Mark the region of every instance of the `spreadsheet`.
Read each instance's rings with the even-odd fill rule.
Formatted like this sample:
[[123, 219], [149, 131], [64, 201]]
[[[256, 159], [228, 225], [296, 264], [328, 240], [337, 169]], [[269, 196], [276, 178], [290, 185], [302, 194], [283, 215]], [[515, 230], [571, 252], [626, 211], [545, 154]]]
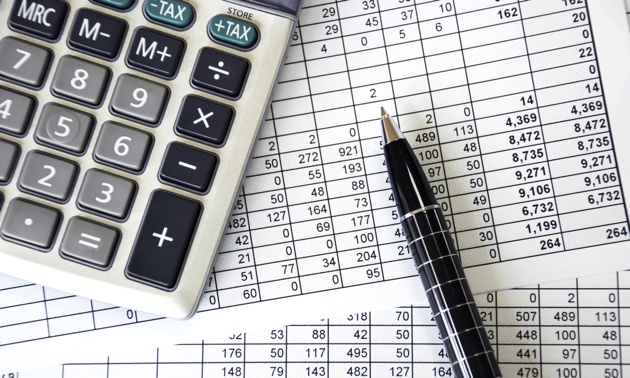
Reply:
[[[130, 355], [104, 357], [81, 363], [69, 363], [40, 371], [13, 373], [15, 378], [136, 377], [254, 377], [258, 378], [273, 377], [299, 378], [304, 377], [453, 377], [450, 365], [428, 306], [407, 306], [386, 310], [350, 314], [346, 317], [297, 324], [252, 332], [237, 332], [227, 337], [198, 340], [168, 348], [153, 349]], [[624, 272], [478, 295], [476, 299], [490, 339], [505, 377], [620, 377], [630, 375], [630, 272]]]

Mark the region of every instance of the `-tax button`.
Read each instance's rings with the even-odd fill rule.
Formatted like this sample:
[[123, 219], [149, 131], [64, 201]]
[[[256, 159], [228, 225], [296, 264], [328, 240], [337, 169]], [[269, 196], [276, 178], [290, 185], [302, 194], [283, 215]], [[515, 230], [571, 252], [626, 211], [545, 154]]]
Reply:
[[222, 42], [241, 48], [247, 49], [255, 45], [258, 40], [258, 32], [255, 26], [251, 23], [224, 15], [217, 15], [211, 19], [208, 25], [208, 30], [211, 37]]
[[194, 18], [194, 10], [192, 6], [183, 1], [177, 0], [146, 0], [144, 7], [144, 11], [148, 18], [155, 22], [165, 24], [177, 28], [187, 28], [192, 22]]

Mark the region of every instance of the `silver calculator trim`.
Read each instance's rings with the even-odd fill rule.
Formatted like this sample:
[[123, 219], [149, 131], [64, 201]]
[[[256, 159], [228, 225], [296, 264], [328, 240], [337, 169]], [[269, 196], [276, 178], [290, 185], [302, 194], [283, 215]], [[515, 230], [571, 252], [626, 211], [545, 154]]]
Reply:
[[[216, 255], [225, 226], [233, 210], [233, 205], [260, 126], [265, 118], [271, 93], [297, 19], [274, 11], [246, 7], [244, 2], [189, 0], [196, 13], [195, 22], [189, 29], [180, 32], [146, 21], [141, 8], [145, 1], [138, 0], [131, 12], [118, 12], [86, 1], [66, 0], [70, 8], [59, 42], [50, 43], [10, 30], [7, 21], [13, 1], [0, 1], [0, 37], [11, 36], [49, 48], [55, 55], [44, 85], [40, 90], [32, 90], [0, 79], [0, 86], [37, 97], [37, 106], [27, 134], [20, 138], [1, 133], [0, 138], [19, 144], [21, 153], [11, 181], [0, 189], [5, 196], [0, 212], [0, 220], [4, 219], [10, 199], [19, 197], [63, 211], [63, 220], [52, 249], [45, 253], [0, 239], [0, 271], [18, 278], [101, 301], [173, 318], [185, 319], [193, 315], [208, 280], [209, 270]], [[157, 187], [199, 201], [203, 206], [201, 218], [177, 286], [173, 291], [167, 291], [131, 280], [125, 276], [125, 268], [150, 195]], [[17, 187], [17, 181], [27, 151], [35, 149], [78, 163], [80, 167], [77, 183], [67, 204], [54, 203], [20, 191]], [[97, 121], [85, 156], [72, 156], [36, 143], [34, 139], [35, 126], [45, 103], [52, 102], [93, 114]], [[125, 72], [165, 85], [171, 90], [166, 112], [158, 127], [152, 128], [112, 115], [109, 110], [113, 88], [117, 78]], [[130, 217], [122, 223], [79, 210], [76, 205], [78, 192], [86, 172], [93, 167], [138, 182], [138, 189]], [[60, 244], [70, 218], [79, 216], [120, 230], [122, 237], [111, 268], [103, 271], [62, 258], [59, 253]], [[158, 179], [158, 172], [166, 146], [174, 140], [217, 154], [220, 162], [208, 195], [198, 195], [161, 183]], [[186, 40], [186, 52], [175, 80], [166, 80], [127, 67], [124, 63], [132, 32], [139, 26], [145, 26]], [[68, 54], [111, 68], [113, 74], [102, 105], [94, 109], [52, 96], [50, 86], [59, 58]], [[97, 163], [91, 155], [102, 125], [108, 119], [152, 134], [155, 140], [145, 171], [136, 175]], [[120, 54], [114, 62], [108, 62], [71, 49], [67, 45], [68, 34], [77, 9], [86, 7], [120, 18], [128, 22], [128, 30]], [[199, 49], [209, 46], [245, 58], [251, 63], [250, 70], [241, 97], [233, 101], [192, 88], [189, 81]], [[183, 97], [192, 94], [230, 105], [236, 112], [225, 145], [215, 148], [176, 135], [173, 128]], [[215, 43], [207, 35], [207, 23], [216, 14], [228, 14], [228, 8], [242, 9], [253, 15], [250, 21], [255, 24], [260, 34], [259, 44], [251, 51], [243, 51]]]

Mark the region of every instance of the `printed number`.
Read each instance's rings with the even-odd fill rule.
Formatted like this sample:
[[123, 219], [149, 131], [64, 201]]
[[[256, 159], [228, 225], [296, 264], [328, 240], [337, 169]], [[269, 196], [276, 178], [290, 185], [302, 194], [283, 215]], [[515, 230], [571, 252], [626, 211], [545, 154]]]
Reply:
[[61, 128], [64, 131], [55, 131], [54, 134], [59, 137], [63, 138], [68, 136], [70, 133], [70, 126], [66, 123], [74, 121], [70, 118], [62, 116], [60, 116], [58, 120], [57, 126]]
[[52, 187], [52, 184], [47, 181], [54, 177], [56, 173], [56, 169], [52, 166], [48, 165], [44, 165], [43, 168], [50, 171], [50, 173], [46, 176], [40, 179], [37, 183], [44, 186], [48, 187]]
[[17, 70], [18, 69], [29, 59], [32, 54], [29, 52], [24, 50], [18, 49], [15, 51], [23, 55], [18, 61], [12, 68]]
[[74, 71], [74, 77], [71, 81], [71, 86], [77, 90], [81, 90], [85, 89], [87, 85], [86, 80], [89, 78], [89, 74], [86, 70], [82, 69], [78, 69]]
[[2, 119], [6, 119], [11, 116], [10, 110], [13, 102], [11, 99], [7, 99], [1, 103], [0, 104], [0, 115]]
[[123, 136], [119, 138], [118, 138], [114, 145], [114, 149], [115, 153], [119, 156], [125, 156], [128, 154], [129, 150], [129, 145], [124, 143], [124, 141], [127, 141], [131, 142], [133, 140], [129, 137], [127, 136]]
[[148, 95], [147, 91], [143, 88], [137, 88], [133, 91], [132, 95], [134, 99], [138, 103], [131, 102], [130, 105], [131, 106], [135, 108], [139, 108], [145, 105]]
[[101, 191], [101, 192], [104, 196], [104, 198], [102, 198], [96, 197], [95, 199], [97, 202], [105, 204], [110, 202], [112, 198], [111, 194], [114, 192], [114, 188], [111, 184], [104, 182], [100, 184], [107, 189]]

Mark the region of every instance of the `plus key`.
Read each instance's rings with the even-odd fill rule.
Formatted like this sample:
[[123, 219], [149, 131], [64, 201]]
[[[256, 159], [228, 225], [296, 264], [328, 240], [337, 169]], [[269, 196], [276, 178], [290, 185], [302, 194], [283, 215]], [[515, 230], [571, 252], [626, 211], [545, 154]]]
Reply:
[[192, 241], [202, 208], [199, 203], [162, 190], [157, 190], [152, 194], [126, 268], [126, 273], [128, 277], [146, 284], [167, 290], [171, 290], [175, 288], [181, 274]]

